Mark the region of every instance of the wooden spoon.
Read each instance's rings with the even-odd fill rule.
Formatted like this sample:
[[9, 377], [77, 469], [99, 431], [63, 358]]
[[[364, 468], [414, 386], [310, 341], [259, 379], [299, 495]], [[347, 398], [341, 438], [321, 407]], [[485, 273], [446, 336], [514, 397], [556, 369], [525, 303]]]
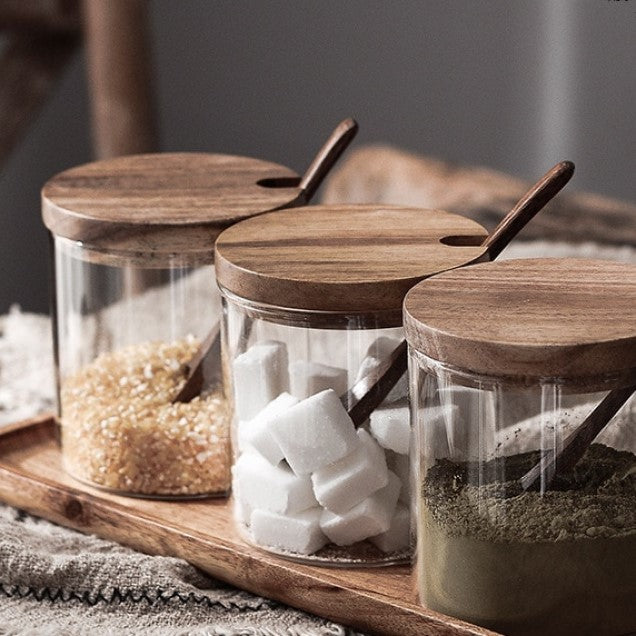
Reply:
[[520, 482], [523, 490], [539, 490], [543, 492], [551, 488], [558, 476], [565, 474], [573, 468], [583, 456], [593, 441], [636, 390], [636, 385], [613, 390], [605, 397], [578, 428], [566, 438], [561, 450], [557, 452], [553, 449], [547, 450], [536, 465], [521, 477]]
[[340, 398], [356, 428], [363, 424], [386, 397], [405, 372], [408, 364], [407, 351], [407, 343], [404, 339], [375, 369], [361, 379]]
[[[574, 164], [569, 161], [562, 161], [552, 168], [534, 185], [526, 193], [497, 226], [483, 243], [484, 253], [488, 253], [490, 260], [494, 260], [536, 214], [568, 183], [574, 172]], [[355, 426], [359, 427], [380, 404], [407, 369], [407, 352], [406, 341], [402, 341], [382, 364], [362, 379], [341, 398]], [[358, 401], [355, 395], [363, 395]]]
[[353, 118], [346, 118], [336, 127], [319, 151], [301, 179], [299, 186], [302, 192], [302, 198], [305, 203], [311, 200], [327, 175], [356, 135], [358, 131], [358, 124]]
[[[358, 124], [353, 118], [346, 118], [336, 127], [318, 152], [300, 181], [299, 186], [301, 192], [291, 207], [297, 207], [308, 203], [322, 183], [326, 176], [356, 135], [358, 130]], [[182, 402], [189, 402], [202, 392], [204, 376], [203, 369], [212, 359], [219, 361], [220, 339], [220, 329], [217, 323], [203, 341], [186, 367], [186, 381], [171, 403]]]

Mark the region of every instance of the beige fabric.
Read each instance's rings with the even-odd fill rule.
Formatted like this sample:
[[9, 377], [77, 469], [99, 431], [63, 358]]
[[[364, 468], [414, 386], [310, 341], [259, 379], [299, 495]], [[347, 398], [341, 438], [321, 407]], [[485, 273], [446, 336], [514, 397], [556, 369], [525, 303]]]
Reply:
[[209, 578], [180, 559], [148, 556], [95, 537], [83, 535], [32, 517], [3, 505], [0, 509], [0, 634], [164, 634], [257, 635], [286, 634], [303, 636], [340, 635], [351, 633], [344, 628], [236, 589]]

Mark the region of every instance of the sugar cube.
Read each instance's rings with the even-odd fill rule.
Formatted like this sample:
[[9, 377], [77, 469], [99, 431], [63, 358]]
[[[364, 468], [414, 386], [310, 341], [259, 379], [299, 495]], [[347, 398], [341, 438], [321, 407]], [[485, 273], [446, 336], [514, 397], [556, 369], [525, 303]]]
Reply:
[[236, 415], [239, 420], [250, 420], [270, 402], [281, 393], [289, 390], [288, 354], [286, 346], [283, 342], [273, 341], [265, 341], [254, 345], [235, 359], [233, 363], [234, 402]]
[[[399, 339], [382, 336], [376, 339], [368, 348], [365, 357], [361, 363], [356, 376], [354, 384], [377, 369], [384, 360], [388, 359], [395, 349], [401, 342]], [[406, 404], [408, 401], [408, 373], [405, 372], [400, 378], [384, 400], [383, 404], [390, 404], [399, 403]], [[355, 395], [359, 400], [362, 395]]]
[[320, 504], [333, 512], [342, 514], [388, 483], [388, 472], [384, 452], [368, 433], [362, 429], [357, 431], [360, 442], [354, 451], [337, 461], [314, 472], [311, 477], [316, 498]]
[[408, 547], [410, 542], [410, 512], [408, 507], [402, 503], [398, 503], [388, 530], [372, 537], [369, 540], [384, 553], [390, 553]]
[[341, 516], [326, 509], [322, 513], [320, 521], [321, 529], [331, 542], [341, 546], [350, 545], [364, 539], [387, 531], [391, 524], [391, 519], [397, 504], [401, 484], [399, 478], [389, 470], [389, 480], [386, 486], [374, 493]]
[[240, 421], [238, 425], [238, 447], [241, 452], [250, 449], [255, 450], [265, 457], [271, 464], [278, 464], [284, 457], [283, 452], [271, 433], [271, 422], [286, 409], [298, 403], [299, 399], [285, 392], [267, 404], [253, 419], [246, 421]]
[[296, 513], [284, 515], [265, 510], [256, 509], [252, 513], [250, 521], [250, 528], [253, 540], [258, 544], [292, 552], [308, 555], [314, 553], [327, 543], [327, 539], [320, 528], [321, 508], [312, 508], [311, 509]]
[[408, 455], [399, 454], [387, 449], [386, 454], [386, 460], [388, 469], [396, 474], [400, 480], [402, 485], [399, 496], [399, 500], [407, 504], [410, 504], [410, 486], [411, 478], [410, 471], [411, 467], [410, 460]]
[[401, 454], [407, 454], [409, 451], [411, 431], [408, 407], [403, 407], [388, 406], [379, 408], [370, 414], [370, 429], [373, 436], [383, 448], [390, 449]]
[[290, 364], [290, 393], [298, 398], [303, 399], [327, 389], [332, 389], [339, 395], [344, 394], [348, 388], [348, 373], [346, 369], [330, 366], [305, 360], [298, 360]]
[[353, 422], [333, 389], [328, 389], [303, 400], [287, 409], [275, 418], [271, 426], [272, 434], [284, 453], [285, 458], [294, 472], [300, 475], [308, 474], [336, 461], [353, 451], [359, 443]]
[[249, 525], [252, 509], [244, 497], [241, 496], [240, 489], [240, 485], [237, 479], [234, 478], [232, 484], [232, 502], [234, 514], [234, 518], [240, 523], [245, 525]]
[[263, 509], [279, 513], [291, 513], [301, 511], [317, 505], [309, 476], [299, 476], [295, 474], [284, 464], [274, 466], [263, 457], [255, 452], [245, 452], [240, 455], [232, 470], [237, 491], [243, 504], [248, 506], [252, 509]]

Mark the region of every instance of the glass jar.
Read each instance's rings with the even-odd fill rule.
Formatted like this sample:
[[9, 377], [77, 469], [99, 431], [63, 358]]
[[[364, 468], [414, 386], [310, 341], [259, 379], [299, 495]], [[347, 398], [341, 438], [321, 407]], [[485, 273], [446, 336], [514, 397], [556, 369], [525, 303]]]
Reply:
[[[481, 257], [485, 230], [472, 221], [444, 212], [360, 205], [343, 207], [318, 206], [298, 210], [301, 225], [284, 210], [239, 223], [220, 235], [216, 245], [216, 269], [224, 304], [223, 352], [233, 403], [233, 490], [235, 521], [240, 532], [251, 544], [292, 559], [336, 566], [383, 565], [410, 560], [410, 434], [406, 362], [401, 306], [407, 286], [441, 268], [461, 265]], [[439, 239], [449, 236], [463, 236], [462, 247], [453, 247]]]
[[435, 276], [414, 287], [405, 300], [405, 321], [409, 350], [412, 413], [416, 452], [417, 582], [420, 601], [428, 608], [510, 635], [604, 635], [630, 633], [636, 629], [634, 564], [636, 557], [636, 266], [598, 261], [539, 259], [483, 264]]
[[214, 279], [213, 244], [220, 231], [236, 220], [299, 200], [298, 176], [287, 168], [248, 158], [203, 154], [180, 153], [131, 156], [100, 161], [63, 172], [50, 180], [42, 189], [43, 218], [51, 233], [55, 275], [54, 324], [62, 456], [66, 472], [84, 483], [127, 495], [168, 498], [226, 495], [230, 487], [230, 434], [229, 407], [223, 390], [220, 345], [221, 301]]

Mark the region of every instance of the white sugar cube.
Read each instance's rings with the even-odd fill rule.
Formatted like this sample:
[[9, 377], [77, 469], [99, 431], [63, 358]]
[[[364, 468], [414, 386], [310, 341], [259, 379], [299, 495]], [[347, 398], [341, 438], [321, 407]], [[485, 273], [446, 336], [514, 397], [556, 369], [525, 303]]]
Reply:
[[[401, 341], [399, 339], [382, 336], [378, 338], [369, 346], [365, 357], [362, 361], [358, 370], [354, 384], [359, 381], [367, 375], [373, 372], [380, 366], [382, 362], [389, 358]], [[382, 404], [407, 403], [408, 399], [408, 374], [406, 370], [384, 400]], [[363, 396], [355, 394], [359, 400]]]
[[289, 379], [287, 347], [284, 343], [276, 341], [265, 341], [252, 346], [248, 350], [236, 357], [233, 363], [234, 403], [236, 415], [239, 420], [250, 420], [270, 402], [281, 393], [289, 390]]
[[397, 504], [401, 484], [399, 478], [393, 473], [389, 471], [389, 479], [388, 484], [342, 515], [337, 514], [325, 509], [322, 514], [320, 522], [321, 528], [330, 541], [340, 546], [349, 545], [387, 531], [391, 524], [391, 519]]
[[252, 509], [263, 509], [279, 513], [291, 513], [301, 511], [317, 505], [309, 476], [299, 476], [295, 474], [284, 464], [273, 466], [265, 458], [254, 452], [244, 452], [233, 466], [234, 480], [241, 503], [248, 506]]
[[368, 433], [362, 429], [357, 431], [360, 442], [355, 450], [341, 459], [313, 473], [311, 477], [316, 498], [321, 505], [335, 513], [343, 514], [368, 496], [388, 483], [388, 472], [384, 452]]
[[408, 455], [398, 454], [393, 451], [387, 450], [386, 453], [386, 460], [388, 469], [396, 474], [400, 480], [402, 485], [399, 496], [399, 500], [407, 504], [410, 504], [410, 484], [411, 480], [410, 469], [410, 460]]
[[370, 416], [370, 429], [373, 436], [383, 448], [389, 449], [401, 454], [408, 454], [409, 450], [411, 431], [408, 407], [402, 407], [389, 406], [376, 409]]
[[290, 393], [298, 398], [303, 399], [327, 389], [333, 389], [339, 396], [345, 393], [348, 388], [348, 373], [346, 369], [339, 368], [304, 360], [298, 360], [290, 365]]
[[251, 420], [238, 422], [238, 447], [240, 451], [255, 450], [265, 457], [272, 464], [278, 464], [284, 457], [283, 452], [271, 433], [271, 424], [277, 416], [288, 408], [298, 403], [298, 399], [288, 393], [284, 392], [272, 401]]
[[353, 451], [359, 443], [353, 422], [332, 388], [312, 396], [287, 409], [274, 419], [271, 426], [272, 434], [283, 451], [285, 458], [294, 472], [300, 475], [308, 474], [336, 461]]
[[240, 523], [247, 525], [249, 524], [252, 509], [244, 498], [240, 495], [240, 485], [236, 479], [233, 479], [232, 484], [232, 501], [234, 513], [234, 518]]
[[408, 507], [402, 503], [398, 503], [389, 528], [387, 531], [374, 536], [368, 539], [382, 551], [386, 553], [393, 552], [408, 547], [410, 540], [410, 512]]
[[250, 521], [250, 527], [253, 539], [257, 544], [306, 555], [314, 553], [327, 543], [327, 539], [321, 530], [319, 524], [321, 513], [321, 508], [313, 508], [299, 513], [283, 515], [264, 510], [253, 510]]

